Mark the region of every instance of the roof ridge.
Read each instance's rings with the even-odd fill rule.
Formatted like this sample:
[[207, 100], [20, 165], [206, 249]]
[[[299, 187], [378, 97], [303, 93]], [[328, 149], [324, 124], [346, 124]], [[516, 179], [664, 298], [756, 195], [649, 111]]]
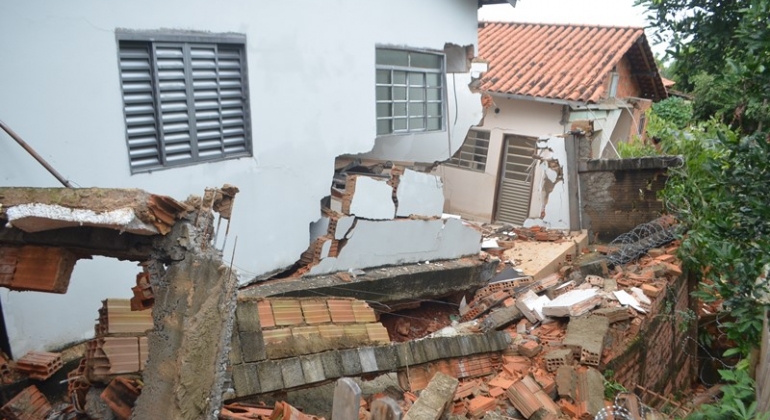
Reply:
[[618, 29], [626, 29], [643, 30], [646, 28], [642, 26], [620, 25], [588, 24], [574, 23], [557, 23], [535, 22], [500, 21], [484, 20], [480, 20], [478, 24], [499, 24], [512, 26], [513, 25], [545, 26], [570, 27], [586, 27], [595, 28]]

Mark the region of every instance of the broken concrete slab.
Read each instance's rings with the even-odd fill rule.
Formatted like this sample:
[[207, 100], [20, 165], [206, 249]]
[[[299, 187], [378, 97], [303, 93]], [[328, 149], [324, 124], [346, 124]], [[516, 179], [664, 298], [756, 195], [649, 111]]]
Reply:
[[543, 315], [557, 317], [565, 317], [569, 316], [576, 317], [587, 313], [592, 309], [601, 303], [601, 297], [598, 295], [597, 290], [593, 289], [576, 289], [559, 296], [555, 299], [544, 304], [542, 308]]
[[528, 290], [525, 294], [521, 295], [516, 301], [516, 307], [519, 308], [527, 319], [534, 324], [545, 319], [545, 316], [542, 311], [545, 304], [550, 301], [546, 296], [539, 296], [531, 290]]
[[592, 417], [597, 415], [604, 407], [604, 379], [601, 373], [597, 370], [589, 367], [588, 370], [577, 372], [577, 401], [581, 403], [585, 403], [585, 409]]
[[343, 208], [344, 213], [355, 216], [359, 218], [371, 220], [389, 220], [395, 217], [396, 209], [393, 200], [393, 188], [389, 185], [385, 179], [377, 179], [372, 177], [360, 175], [354, 175], [347, 178], [345, 195], [349, 197], [349, 208]]
[[567, 328], [567, 333], [562, 343], [573, 350], [574, 354], [578, 355], [581, 363], [596, 366], [600, 364], [605, 337], [609, 328], [609, 319], [603, 316], [589, 315], [589, 316], [571, 319]]
[[520, 309], [514, 305], [507, 307], [494, 310], [481, 322], [481, 329], [484, 331], [490, 331], [502, 328], [520, 319], [525, 316]]
[[556, 371], [556, 376], [555, 378], [558, 395], [563, 398], [569, 398], [570, 401], [577, 402], [577, 371], [572, 366], [568, 366], [560, 366]]
[[10, 225], [26, 232], [38, 232], [66, 227], [85, 226], [105, 228], [142, 235], [166, 234], [175, 220], [190, 211], [192, 207], [168, 197], [155, 195], [138, 189], [66, 188], [26, 188], [2, 187], [0, 191], [0, 219], [6, 219]]
[[359, 412], [361, 397], [361, 389], [351, 378], [342, 378], [337, 381], [334, 392], [334, 396], [332, 412], [332, 418], [343, 420], [355, 420], [359, 418]]
[[439, 419], [449, 406], [452, 401], [459, 382], [458, 380], [445, 374], [438, 372], [433, 378], [409, 411], [408, 411], [403, 420], [435, 420]]
[[637, 299], [628, 293], [622, 290], [618, 291], [614, 291], [613, 293], [621, 305], [628, 306], [632, 307], [632, 308], [641, 313], [647, 313], [647, 311], [642, 307]]
[[396, 215], [400, 217], [418, 216], [425, 217], [441, 217], [444, 205], [443, 184], [439, 176], [413, 171], [415, 170], [407, 169], [400, 176], [398, 187], [396, 192], [398, 204]]

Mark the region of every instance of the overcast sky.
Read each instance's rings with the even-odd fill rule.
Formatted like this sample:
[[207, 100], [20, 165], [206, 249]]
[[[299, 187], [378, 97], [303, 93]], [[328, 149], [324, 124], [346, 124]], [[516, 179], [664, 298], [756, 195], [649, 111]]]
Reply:
[[[479, 20], [488, 21], [507, 21], [545, 23], [570, 23], [645, 27], [644, 8], [633, 6], [635, 0], [518, 0], [515, 8], [507, 4], [499, 5], [485, 6], [479, 9]], [[665, 47], [660, 45], [652, 45], [653, 51], [661, 55], [665, 52]], [[647, 29], [648, 41], [652, 44], [652, 31]]]

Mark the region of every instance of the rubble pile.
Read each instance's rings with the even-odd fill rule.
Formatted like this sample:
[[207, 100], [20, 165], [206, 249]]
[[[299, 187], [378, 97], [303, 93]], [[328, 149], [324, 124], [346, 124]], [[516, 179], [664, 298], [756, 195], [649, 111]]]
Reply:
[[[169, 418], [192, 419], [319, 419], [288, 398], [288, 393], [352, 378], [370, 379], [389, 372], [396, 384], [380, 393], [347, 392], [344, 403], [360, 420], [465, 418], [586, 419], [608, 412], [603, 371], [628, 351], [653, 321], [668, 298], [686, 289], [671, 287], [683, 274], [676, 256], [677, 245], [657, 234], [653, 239], [633, 242], [645, 254], [623, 265], [612, 262], [619, 246], [605, 247], [605, 256], [586, 261], [578, 257], [582, 242], [560, 231], [539, 228], [477, 228], [442, 212], [443, 197], [437, 176], [392, 166], [376, 174], [349, 174], [324, 204], [323, 217], [310, 228], [311, 244], [291, 276], [319, 274], [314, 277], [279, 279], [237, 290], [237, 282], [211, 240], [216, 236], [213, 210], [229, 221], [235, 188], [208, 189], [203, 197], [182, 203], [137, 191], [112, 192], [106, 219], [81, 213], [91, 196], [66, 195], [62, 213], [59, 200], [42, 209], [24, 204], [28, 196], [45, 197], [40, 191], [13, 192], [14, 202], [0, 216], [32, 232], [53, 220], [55, 226], [120, 230], [131, 237], [109, 236], [73, 235], [57, 247], [47, 247], [44, 238], [31, 245], [10, 241], [0, 247], [0, 283], [16, 289], [65, 293], [75, 260], [97, 254], [138, 261], [141, 267], [129, 299], [105, 299], [99, 309], [94, 338], [85, 342], [82, 360], [50, 352], [32, 352], [14, 362], [0, 357], [0, 373], [7, 381], [24, 379], [23, 389], [0, 408], [4, 420]], [[377, 273], [361, 273], [360, 268], [381, 267], [384, 254], [392, 265], [394, 252], [400, 264], [451, 264], [450, 259], [486, 261], [483, 280], [457, 280], [457, 287], [425, 291], [434, 284], [455, 281], [439, 270], [427, 270], [423, 281], [406, 269], [374, 288]], [[552, 260], [527, 276], [509, 259], [526, 242], [538, 249], [553, 248]], [[62, 377], [66, 364], [67, 403], [57, 405], [39, 392]], [[665, 389], [647, 380], [638, 391], [662, 401]], [[407, 288], [395, 281], [423, 282], [408, 295], [388, 294], [387, 288]], [[279, 286], [294, 281], [303, 282], [303, 294]], [[29, 274], [38, 264], [45, 267], [37, 284]], [[622, 408], [640, 419], [639, 406]], [[447, 310], [421, 307], [427, 300]], [[127, 211], [115, 207], [133, 203]]]

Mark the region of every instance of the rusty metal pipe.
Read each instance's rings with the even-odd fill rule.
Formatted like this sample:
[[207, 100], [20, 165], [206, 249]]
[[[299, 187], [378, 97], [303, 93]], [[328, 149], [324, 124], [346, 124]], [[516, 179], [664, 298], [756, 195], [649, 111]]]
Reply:
[[0, 127], [33, 157], [50, 173], [63, 185], [68, 188], [73, 188], [73, 186], [41, 156], [30, 146], [16, 133], [0, 119]]

